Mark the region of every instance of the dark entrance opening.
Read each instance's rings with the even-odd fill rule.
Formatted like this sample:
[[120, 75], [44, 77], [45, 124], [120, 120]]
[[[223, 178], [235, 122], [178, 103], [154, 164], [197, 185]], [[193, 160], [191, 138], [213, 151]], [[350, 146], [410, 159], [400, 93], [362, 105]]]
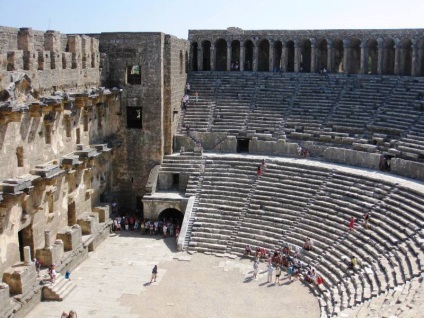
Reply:
[[198, 44], [195, 42], [194, 42], [191, 47], [192, 61], [192, 70], [194, 71], [198, 71], [198, 55], [197, 57], [198, 51]]
[[184, 215], [178, 210], [173, 208], [169, 208], [164, 210], [159, 214], [158, 219], [159, 220], [165, 221], [169, 221], [180, 226], [181, 226], [183, 221]]
[[24, 262], [24, 248], [25, 246], [29, 246], [31, 250], [31, 259], [33, 259], [35, 254], [34, 253], [33, 234], [31, 225], [29, 225], [18, 232], [19, 249], [20, 255], [20, 260]]
[[178, 189], [179, 187], [179, 179], [180, 175], [178, 174], [173, 174], [173, 182], [172, 186], [174, 189]]
[[238, 138], [237, 141], [237, 153], [248, 152], [249, 152], [249, 139], [247, 138]]
[[142, 197], [138, 196], [136, 198], [136, 213], [137, 217], [139, 217], [142, 221], [144, 218], [144, 209], [142, 201]]

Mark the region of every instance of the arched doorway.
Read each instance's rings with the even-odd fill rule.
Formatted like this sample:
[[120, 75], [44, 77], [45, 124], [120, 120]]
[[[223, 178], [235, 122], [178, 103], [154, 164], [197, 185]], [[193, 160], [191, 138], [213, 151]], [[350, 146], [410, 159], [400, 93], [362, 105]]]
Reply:
[[191, 46], [191, 54], [192, 58], [191, 69], [194, 71], [198, 71], [198, 55], [197, 57], [198, 51], [198, 46], [197, 42], [193, 42]]
[[170, 222], [178, 225], [181, 226], [183, 221], [184, 217], [183, 213], [178, 210], [174, 208], [168, 208], [164, 210], [158, 215], [158, 220], [160, 220], [166, 222]]
[[320, 71], [321, 70], [324, 68], [328, 69], [327, 65], [328, 53], [327, 43], [326, 39], [322, 38], [317, 40], [317, 49], [316, 47], [317, 54], [317, 67]]
[[382, 73], [386, 75], [392, 75], [394, 74], [395, 50], [394, 46], [395, 44], [393, 40], [392, 39], [388, 39], [384, 41], [383, 50], [383, 68]]
[[245, 51], [244, 70], [246, 71], [252, 71], [253, 52], [253, 43], [251, 40], [247, 40], [244, 45], [245, 45]]
[[367, 41], [367, 46], [366, 44], [367, 50], [367, 59], [366, 68], [367, 68], [365, 73], [372, 74], [377, 74], [378, 70], [378, 44], [376, 40], [375, 39], [371, 39]]
[[203, 58], [203, 71], [210, 71], [211, 52], [210, 47], [211, 49], [211, 42], [209, 41], [204, 41], [202, 42]]
[[412, 73], [412, 43], [410, 39], [406, 39], [401, 42], [400, 49], [400, 62], [399, 60], [400, 66], [400, 75], [406, 75], [410, 76]]
[[261, 41], [259, 45], [258, 56], [258, 71], [269, 71], [269, 52], [270, 46], [268, 40], [265, 39]]
[[226, 71], [227, 69], [227, 42], [223, 39], [218, 39], [215, 44], [216, 58], [216, 63], [215, 70], [218, 71]]
[[294, 42], [290, 40], [286, 43], [287, 51], [287, 72], [294, 72], [294, 55], [295, 57], [294, 50]]
[[234, 40], [231, 44], [231, 71], [239, 71], [240, 69], [240, 43], [238, 40]]
[[334, 60], [334, 72], [339, 73], [343, 73], [343, 65], [344, 47], [343, 42], [341, 39], [337, 39], [333, 42]]
[[303, 39], [300, 44], [300, 70], [303, 72], [311, 72], [311, 41], [308, 39]]
[[276, 41], [274, 44], [274, 62], [273, 69], [280, 71], [282, 67], [281, 63], [282, 51], [282, 42], [280, 41]]
[[350, 51], [349, 64], [349, 68], [348, 73], [356, 74], [360, 73], [361, 63], [361, 46], [360, 48], [361, 41], [358, 39], [352, 39], [350, 43]]

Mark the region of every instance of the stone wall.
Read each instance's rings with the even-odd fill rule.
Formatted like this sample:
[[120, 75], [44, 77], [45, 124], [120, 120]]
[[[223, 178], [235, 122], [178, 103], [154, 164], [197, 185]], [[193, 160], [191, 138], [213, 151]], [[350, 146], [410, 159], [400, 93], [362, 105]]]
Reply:
[[[100, 52], [107, 54], [108, 66], [108, 83], [123, 89], [118, 131], [117, 135], [120, 145], [117, 150], [113, 168], [114, 173], [113, 184], [114, 199], [122, 210], [133, 210], [137, 207], [141, 210], [141, 198], [144, 194], [150, 170], [156, 165], [160, 164], [164, 154], [172, 152], [172, 137], [176, 129], [180, 110], [179, 100], [182, 96], [186, 79], [185, 68], [181, 69], [179, 60], [180, 52], [186, 53], [188, 42], [162, 33], [103, 33], [99, 35], [100, 45]], [[141, 110], [141, 122], [139, 126], [129, 129], [127, 121], [132, 108]], [[129, 74], [133, 65], [139, 67], [141, 78], [139, 83], [132, 83]]]

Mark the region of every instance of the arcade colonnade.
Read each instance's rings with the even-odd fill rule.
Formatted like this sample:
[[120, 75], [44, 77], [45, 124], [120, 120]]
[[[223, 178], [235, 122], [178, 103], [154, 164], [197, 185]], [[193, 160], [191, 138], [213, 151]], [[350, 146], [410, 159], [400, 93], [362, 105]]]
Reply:
[[[280, 36], [277, 31], [265, 35], [259, 31], [244, 31], [236, 28], [236, 34], [229, 29], [220, 31], [189, 31], [189, 39], [191, 43], [191, 70], [196, 71], [273, 71], [280, 70], [286, 72], [314, 72], [326, 68], [328, 72], [358, 74], [372, 74], [424, 76], [424, 30], [361, 30], [354, 34], [356, 30], [347, 30], [315, 31], [282, 31]], [[341, 37], [341, 33], [352, 33], [345, 37]]]

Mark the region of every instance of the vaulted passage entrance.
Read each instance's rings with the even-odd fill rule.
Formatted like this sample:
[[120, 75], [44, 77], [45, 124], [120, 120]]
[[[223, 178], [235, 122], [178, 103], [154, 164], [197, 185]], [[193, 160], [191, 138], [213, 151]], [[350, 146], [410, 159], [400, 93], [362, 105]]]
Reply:
[[33, 234], [32, 227], [33, 226], [29, 225], [28, 226], [24, 228], [20, 231], [18, 233], [19, 246], [20, 258], [21, 261], [24, 261], [24, 248], [25, 246], [29, 246], [31, 250], [31, 258], [34, 258], [34, 251]]
[[169, 221], [172, 223], [177, 224], [181, 226], [184, 217], [183, 213], [176, 209], [172, 208], [169, 208], [164, 210], [159, 214], [158, 219], [159, 220], [165, 221]]

